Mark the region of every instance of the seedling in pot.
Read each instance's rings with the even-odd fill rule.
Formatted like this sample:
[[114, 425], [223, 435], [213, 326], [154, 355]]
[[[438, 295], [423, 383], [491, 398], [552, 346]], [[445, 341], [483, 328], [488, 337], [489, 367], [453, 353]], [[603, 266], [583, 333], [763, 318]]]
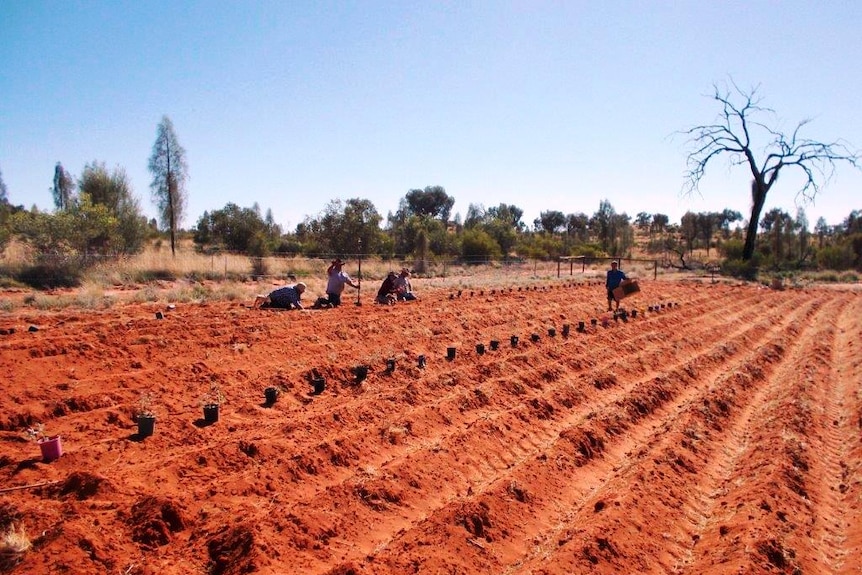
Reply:
[[221, 391], [219, 386], [216, 382], [211, 382], [209, 391], [205, 393], [201, 400], [201, 403], [203, 407], [204, 419], [207, 423], [214, 423], [218, 421], [219, 417], [220, 405], [225, 401], [225, 397]]
[[42, 423], [29, 427], [24, 431], [29, 440], [35, 441], [39, 445], [43, 461], [47, 463], [58, 459], [63, 453], [60, 435], [50, 436], [45, 432], [44, 426]]
[[156, 416], [153, 407], [153, 398], [151, 393], [146, 392], [141, 395], [138, 401], [134, 416], [138, 426], [138, 437], [143, 438], [153, 435]]

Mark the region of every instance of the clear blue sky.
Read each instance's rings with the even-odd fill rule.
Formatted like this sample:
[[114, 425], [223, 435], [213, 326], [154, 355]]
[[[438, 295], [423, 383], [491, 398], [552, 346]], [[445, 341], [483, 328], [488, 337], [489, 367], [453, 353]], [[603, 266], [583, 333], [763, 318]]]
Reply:
[[[593, 214], [605, 198], [621, 213], [666, 213], [674, 223], [686, 211], [750, 210], [749, 174], [722, 161], [712, 166], [697, 197], [681, 197], [687, 147], [677, 131], [713, 121], [719, 109], [710, 96], [713, 84], [733, 79], [743, 88], [759, 85], [764, 105], [775, 110], [777, 126], [790, 131], [803, 118], [813, 119], [802, 135], [827, 142], [842, 138], [860, 150], [862, 141], [862, 1], [643, 2], [523, 1], [435, 2], [187, 1], [5, 0], [0, 3], [0, 165], [11, 203], [52, 209], [50, 189], [57, 160], [77, 178], [85, 164], [94, 160], [125, 169], [147, 215], [154, 215], [147, 164], [161, 116], [169, 116], [187, 153], [189, 205], [184, 227], [192, 227], [204, 211], [222, 208], [227, 202], [272, 209], [276, 221], [290, 231], [308, 215], [317, 215], [330, 199], [369, 198], [384, 218], [410, 189], [441, 184], [456, 201], [453, 212], [464, 216], [470, 203], [515, 204], [524, 210], [527, 225], [544, 209]], [[821, 216], [834, 225], [862, 205], [862, 173], [842, 164], [835, 177], [806, 212], [811, 225]], [[766, 203], [795, 214], [798, 183], [787, 173]]]

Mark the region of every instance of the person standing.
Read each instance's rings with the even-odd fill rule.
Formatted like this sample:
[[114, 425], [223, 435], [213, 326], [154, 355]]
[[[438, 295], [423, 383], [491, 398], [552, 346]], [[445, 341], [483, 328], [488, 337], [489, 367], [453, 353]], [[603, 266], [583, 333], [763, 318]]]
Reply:
[[328, 304], [334, 307], [341, 305], [341, 297], [346, 284], [358, 290], [360, 285], [358, 280], [355, 284], [347, 273], [342, 270], [344, 262], [338, 258], [331, 262], [327, 272], [328, 277], [326, 291]]
[[627, 277], [624, 272], [618, 269], [618, 261], [611, 261], [611, 269], [607, 271], [606, 283], [608, 304], [607, 311], [612, 311], [612, 302], [615, 302], [617, 311], [619, 308], [619, 300], [614, 296], [613, 292]]

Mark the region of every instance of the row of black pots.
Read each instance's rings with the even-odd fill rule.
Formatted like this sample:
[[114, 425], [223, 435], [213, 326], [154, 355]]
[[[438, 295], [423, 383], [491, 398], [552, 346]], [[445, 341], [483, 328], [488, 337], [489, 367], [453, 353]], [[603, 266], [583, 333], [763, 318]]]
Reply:
[[[565, 285], [553, 286], [522, 286], [517, 288], [509, 287], [511, 288], [491, 289], [488, 293], [493, 296], [498, 291], [501, 293], [511, 292], [532, 291], [544, 291], [558, 287], [562, 288], [565, 287], [570, 287], [575, 284], [563, 284]], [[458, 290], [457, 293], [450, 294], [449, 299], [459, 298], [463, 296], [464, 290]], [[471, 290], [468, 295], [473, 296], [477, 295], [477, 290]], [[485, 296], [485, 290], [478, 290], [478, 296]]]
[[[138, 435], [141, 438], [152, 436], [154, 432], [155, 416], [151, 415], [137, 415]], [[206, 426], [218, 422], [220, 413], [220, 404], [207, 404], [203, 406], [203, 421]], [[265, 404], [270, 405], [275, 403], [280, 392], [278, 388], [274, 387], [268, 387], [264, 389]], [[321, 393], [326, 385], [322, 378], [316, 378], [322, 380], [318, 384], [316, 379], [312, 381], [315, 386], [315, 393]]]

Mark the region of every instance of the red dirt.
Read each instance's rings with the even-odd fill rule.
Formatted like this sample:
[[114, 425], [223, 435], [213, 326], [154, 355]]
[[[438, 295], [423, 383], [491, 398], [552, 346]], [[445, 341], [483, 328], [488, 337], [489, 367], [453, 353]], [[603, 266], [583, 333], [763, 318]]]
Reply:
[[[118, 306], [108, 311], [23, 312], [0, 319], [0, 447], [0, 489], [29, 486], [0, 493], [0, 529], [23, 525], [35, 547], [5, 567], [9, 573], [316, 574], [320, 575], [665, 573], [708, 574], [848, 574], [862, 571], [862, 294], [820, 289], [773, 291], [755, 287], [641, 281], [641, 292], [624, 303], [641, 311], [636, 318], [590, 326], [602, 306], [603, 286], [559, 283], [537, 290], [432, 291], [415, 303], [303, 312], [254, 311], [238, 303]], [[22, 429], [39, 421], [62, 438], [65, 454], [53, 463], [42, 463], [37, 445], [22, 440]], [[151, 391], [158, 418], [153, 436], [141, 440], [132, 414], [139, 396]], [[204, 425], [199, 400], [214, 382], [226, 396], [217, 424]], [[284, 388], [276, 404], [265, 406], [262, 392], [267, 385]], [[321, 395], [311, 395], [312, 369], [327, 379]], [[478, 355], [474, 344], [500, 340], [500, 349]], [[369, 364], [369, 378], [356, 385], [352, 367]], [[397, 359], [395, 372], [386, 373], [388, 357]], [[417, 368], [417, 355], [427, 355], [427, 368]], [[449, 346], [457, 347], [455, 360], [445, 359]]]

